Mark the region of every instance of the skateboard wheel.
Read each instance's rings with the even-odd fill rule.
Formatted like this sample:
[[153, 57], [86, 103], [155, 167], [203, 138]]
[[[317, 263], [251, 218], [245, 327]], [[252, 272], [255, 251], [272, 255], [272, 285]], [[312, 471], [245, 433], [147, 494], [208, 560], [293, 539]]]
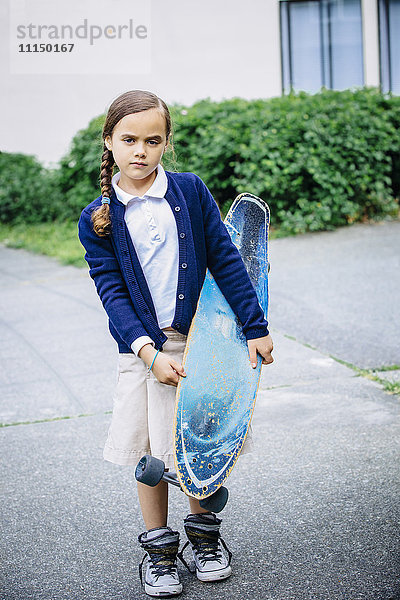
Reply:
[[200, 500], [200, 506], [208, 511], [217, 513], [222, 511], [226, 504], [228, 500], [228, 496], [229, 494], [228, 489], [222, 486], [213, 494], [207, 498]]
[[165, 466], [163, 461], [154, 457], [150, 455], [144, 455], [140, 460], [136, 468], [135, 472], [135, 476], [136, 480], [142, 483], [152, 487], [156, 486], [162, 479], [165, 470]]

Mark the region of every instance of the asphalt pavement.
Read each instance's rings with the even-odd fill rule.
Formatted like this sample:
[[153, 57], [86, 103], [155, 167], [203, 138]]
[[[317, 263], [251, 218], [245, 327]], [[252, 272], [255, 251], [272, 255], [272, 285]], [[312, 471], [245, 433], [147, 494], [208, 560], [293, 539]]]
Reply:
[[[399, 524], [400, 520], [400, 397], [385, 392], [381, 383], [368, 379], [366, 369], [374, 369], [382, 379], [400, 381], [400, 222], [388, 222], [271, 241], [270, 322], [275, 345], [275, 363], [264, 368], [253, 423], [256, 452], [240, 458], [228, 481], [231, 499], [223, 513], [223, 536], [234, 554], [232, 578], [217, 584], [203, 584], [179, 567], [185, 588], [181, 598], [200, 600], [213, 596], [219, 600], [400, 600]], [[1, 417], [2, 461], [2, 600], [134, 600], [146, 597], [138, 582], [137, 566], [143, 554], [135, 539], [143, 529], [133, 477], [133, 468], [115, 466], [102, 460], [102, 449], [109, 423], [116, 372], [116, 345], [108, 334], [106, 318], [86, 269], [61, 266], [52, 259], [0, 246]], [[184, 495], [174, 488], [170, 493], [170, 525], [183, 533], [183, 518], [188, 511]]]

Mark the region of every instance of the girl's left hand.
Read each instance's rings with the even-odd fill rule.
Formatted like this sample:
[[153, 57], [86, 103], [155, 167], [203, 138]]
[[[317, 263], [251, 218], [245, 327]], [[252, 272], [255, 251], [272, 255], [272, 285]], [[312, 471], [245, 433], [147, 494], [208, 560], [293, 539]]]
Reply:
[[262, 364], [271, 364], [274, 360], [271, 354], [273, 350], [273, 344], [272, 339], [270, 335], [262, 337], [253, 339], [247, 341], [250, 361], [252, 368], [256, 368], [257, 364], [257, 353], [261, 355], [262, 359]]

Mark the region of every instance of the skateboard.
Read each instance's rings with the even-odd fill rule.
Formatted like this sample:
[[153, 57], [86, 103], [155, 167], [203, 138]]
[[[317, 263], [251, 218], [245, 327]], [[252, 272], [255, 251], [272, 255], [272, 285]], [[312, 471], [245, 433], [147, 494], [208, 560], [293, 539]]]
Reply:
[[[187, 376], [179, 381], [176, 398], [174, 430], [174, 450], [176, 473], [164, 472], [163, 462], [147, 455], [141, 459], [136, 470], [136, 479], [153, 486], [162, 479], [179, 487], [188, 495], [197, 498], [205, 509], [218, 513], [225, 505], [228, 498], [228, 491], [223, 485], [235, 464], [245, 441], [255, 404], [261, 370], [262, 358], [258, 356], [257, 368], [253, 369], [250, 364], [247, 343], [240, 324], [211, 274], [207, 271], [196, 312], [189, 331], [183, 361]], [[239, 250], [265, 315], [268, 311], [268, 249], [269, 209], [265, 202], [253, 195], [246, 193], [236, 197], [224, 222], [233, 242]]]

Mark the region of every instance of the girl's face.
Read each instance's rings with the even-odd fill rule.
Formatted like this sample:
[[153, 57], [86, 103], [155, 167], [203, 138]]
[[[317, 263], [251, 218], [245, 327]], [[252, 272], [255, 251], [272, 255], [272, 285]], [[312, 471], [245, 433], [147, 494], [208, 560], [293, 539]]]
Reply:
[[106, 147], [112, 151], [115, 162], [120, 170], [121, 174], [119, 186], [127, 191], [143, 190], [146, 186], [150, 187], [155, 178], [155, 171], [168, 144], [166, 136], [166, 125], [163, 113], [159, 109], [155, 108], [144, 111], [127, 115], [120, 120], [114, 128], [112, 135], [105, 138]]

